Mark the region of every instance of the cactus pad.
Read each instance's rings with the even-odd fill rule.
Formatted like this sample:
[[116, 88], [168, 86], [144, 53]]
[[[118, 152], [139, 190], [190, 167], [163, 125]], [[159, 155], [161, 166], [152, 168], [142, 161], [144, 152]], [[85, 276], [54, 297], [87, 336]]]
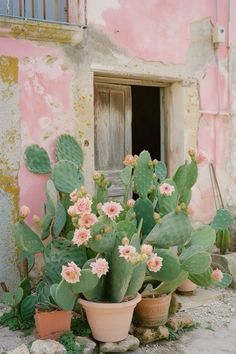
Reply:
[[229, 210], [225, 209], [218, 209], [216, 214], [212, 221], [211, 225], [214, 229], [219, 230], [223, 230], [229, 228], [234, 222], [234, 217], [232, 213]]
[[42, 252], [44, 250], [44, 246], [38, 235], [26, 224], [23, 222], [17, 222], [15, 225], [13, 232], [15, 239], [16, 244], [19, 249], [26, 252], [35, 254], [38, 253]]
[[154, 219], [153, 217], [154, 211], [152, 202], [148, 199], [138, 198], [140, 199], [137, 199], [134, 205], [134, 210], [136, 214], [137, 222], [139, 223], [142, 218], [143, 220], [142, 229], [142, 233], [145, 235], [147, 235], [152, 229], [155, 225], [156, 224]]
[[157, 224], [151, 231], [145, 240], [145, 243], [149, 243], [161, 248], [168, 248], [174, 246], [182, 245], [189, 241], [191, 237], [192, 227], [190, 222], [187, 216], [183, 212], [177, 213], [173, 212], [164, 216], [161, 220], [161, 225]]
[[176, 207], [178, 203], [178, 200], [179, 196], [178, 191], [176, 185], [172, 179], [167, 179], [162, 182], [169, 184], [174, 187], [174, 190], [170, 196], [165, 195], [160, 193], [158, 189], [158, 210], [161, 215], [165, 215], [175, 210]]
[[122, 181], [125, 186], [128, 186], [130, 182], [132, 174], [132, 168], [131, 166], [127, 166], [121, 171], [120, 176]]
[[192, 232], [191, 237], [190, 245], [197, 245], [201, 246], [206, 250], [207, 250], [211, 251], [216, 239], [216, 234], [214, 229], [208, 225], [204, 225], [200, 227]]
[[56, 209], [57, 205], [58, 196], [57, 195], [57, 191], [53, 182], [50, 178], [47, 182], [46, 187], [46, 194], [48, 203], [47, 204], [49, 211], [51, 214], [55, 214]]
[[154, 289], [152, 293], [158, 295], [171, 293], [176, 290], [176, 288], [182, 284], [188, 277], [188, 272], [182, 270], [181, 272], [174, 280], [166, 282], [162, 282], [158, 287]]
[[148, 271], [148, 274], [154, 279], [156, 279], [160, 281], [170, 281], [176, 278], [180, 274], [181, 270], [180, 264], [178, 258], [174, 255], [172, 251], [167, 250], [163, 249], [159, 249], [154, 251], [157, 255], [163, 258], [163, 263], [161, 268], [159, 271], [155, 272]]
[[210, 254], [205, 251], [202, 247], [197, 245], [193, 245], [186, 249], [180, 256], [180, 260], [182, 269], [189, 272], [189, 273], [198, 274], [204, 273], [209, 267], [211, 263], [211, 258]]
[[195, 183], [197, 179], [198, 173], [197, 165], [195, 161], [191, 161], [191, 163], [186, 162], [186, 163], [178, 168], [173, 178], [175, 183], [176, 183], [180, 196], [184, 193], [186, 189], [191, 189]]
[[116, 234], [113, 223], [106, 223], [102, 221], [98, 222], [92, 226], [91, 231], [91, 236], [92, 236], [89, 240], [88, 245], [92, 250], [98, 253], [108, 252], [112, 250], [114, 246], [116, 238]]
[[49, 158], [47, 153], [45, 149], [40, 147], [40, 146], [35, 144], [27, 147], [24, 154], [24, 159], [27, 167], [29, 171], [30, 171], [37, 174], [47, 174], [51, 172], [51, 166]]
[[70, 193], [75, 189], [80, 187], [83, 183], [83, 177], [81, 173], [76, 164], [70, 161], [65, 160], [61, 160], [55, 164], [52, 170], [52, 179], [57, 189], [58, 190], [65, 193]]
[[167, 168], [164, 162], [160, 161], [158, 161], [155, 167], [155, 172], [157, 176], [157, 179], [162, 183], [167, 176]]
[[63, 134], [58, 137], [56, 144], [56, 154], [58, 161], [63, 160], [68, 160], [73, 162], [78, 166], [76, 167], [81, 167], [83, 163], [83, 154], [82, 150], [80, 146], [77, 142], [75, 138], [70, 135], [66, 134]]
[[84, 246], [77, 247], [77, 246], [71, 244], [71, 242], [65, 239], [58, 238], [53, 240], [46, 248], [44, 254], [45, 268], [45, 272], [54, 283], [58, 283], [61, 279], [61, 274], [60, 276], [61, 270], [63, 265], [69, 262], [74, 261], [81, 268], [87, 259], [86, 250]]
[[134, 173], [134, 184], [136, 193], [141, 197], [144, 198], [146, 197], [152, 184], [153, 176], [153, 170], [152, 161], [149, 152], [144, 150], [140, 153]]
[[58, 202], [56, 210], [55, 218], [53, 226], [53, 230], [55, 237], [58, 237], [63, 229], [65, 225], [66, 221], [66, 219], [67, 215], [65, 210], [62, 204], [63, 203]]

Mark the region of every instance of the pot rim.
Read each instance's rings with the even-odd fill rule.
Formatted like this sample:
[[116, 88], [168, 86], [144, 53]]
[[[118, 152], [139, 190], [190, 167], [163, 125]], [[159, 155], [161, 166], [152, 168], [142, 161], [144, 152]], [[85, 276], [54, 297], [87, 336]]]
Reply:
[[89, 307], [94, 308], [101, 307], [101, 306], [106, 309], [115, 308], [113, 307], [120, 308], [124, 308], [129, 307], [136, 304], [141, 301], [142, 298], [140, 294], [138, 292], [137, 295], [134, 299], [119, 303], [111, 303], [95, 302], [83, 299], [79, 299], [79, 302], [80, 304], [85, 306], [85, 307], [89, 305]]
[[167, 294], [161, 294], [161, 296], [155, 297], [142, 297], [142, 302], [143, 300], [147, 301], [160, 300], [161, 300], [171, 297], [171, 293]]

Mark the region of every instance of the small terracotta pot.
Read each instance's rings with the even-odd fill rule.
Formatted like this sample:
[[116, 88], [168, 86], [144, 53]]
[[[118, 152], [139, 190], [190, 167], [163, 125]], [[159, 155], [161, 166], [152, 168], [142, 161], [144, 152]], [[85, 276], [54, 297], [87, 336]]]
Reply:
[[167, 295], [163, 295], [159, 297], [149, 298], [143, 298], [142, 300], [137, 306], [135, 310], [135, 314], [136, 314], [141, 325], [141, 326], [146, 327], [154, 327], [158, 326], [163, 325], [167, 322], [171, 298], [171, 294]]
[[69, 331], [71, 327], [71, 323], [72, 313], [71, 311], [55, 311], [45, 312], [37, 310], [34, 317], [35, 319], [36, 333], [36, 337], [40, 339], [58, 339], [64, 332]]
[[188, 293], [192, 295], [193, 294], [194, 294], [197, 288], [197, 285], [190, 280], [188, 279], [187, 279], [176, 289], [181, 293]]
[[101, 303], [93, 302], [82, 299], [78, 300], [86, 312], [87, 319], [91, 329], [93, 337], [97, 340], [103, 342], [116, 342], [125, 339], [128, 335], [129, 330], [132, 319], [134, 309], [136, 305], [141, 299], [141, 295], [137, 294], [136, 298], [132, 300], [126, 302], [118, 303]]

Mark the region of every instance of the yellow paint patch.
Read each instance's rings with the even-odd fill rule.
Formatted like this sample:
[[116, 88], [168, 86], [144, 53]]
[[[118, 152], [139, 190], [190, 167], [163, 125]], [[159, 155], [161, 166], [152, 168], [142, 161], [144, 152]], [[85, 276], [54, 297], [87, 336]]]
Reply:
[[18, 79], [18, 59], [13, 57], [3, 56], [1, 56], [0, 59], [0, 76], [1, 80], [5, 83], [12, 84], [17, 83]]
[[1, 190], [2, 190], [10, 195], [12, 199], [13, 205], [12, 209], [13, 213], [13, 221], [16, 222], [17, 218], [18, 210], [19, 192], [19, 188], [17, 184], [17, 180], [13, 177], [8, 175], [4, 175], [0, 170], [0, 182]]

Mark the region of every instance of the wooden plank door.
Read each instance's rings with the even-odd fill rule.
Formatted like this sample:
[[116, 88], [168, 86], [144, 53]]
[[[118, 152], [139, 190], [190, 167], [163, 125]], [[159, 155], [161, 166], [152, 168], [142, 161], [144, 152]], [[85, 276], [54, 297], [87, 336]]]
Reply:
[[119, 175], [123, 167], [123, 161], [126, 154], [130, 154], [132, 151], [131, 124], [131, 87], [125, 85], [105, 84], [100, 83], [95, 85], [95, 168], [103, 173], [112, 181], [112, 185], [108, 192], [110, 196], [119, 198], [125, 193]]

